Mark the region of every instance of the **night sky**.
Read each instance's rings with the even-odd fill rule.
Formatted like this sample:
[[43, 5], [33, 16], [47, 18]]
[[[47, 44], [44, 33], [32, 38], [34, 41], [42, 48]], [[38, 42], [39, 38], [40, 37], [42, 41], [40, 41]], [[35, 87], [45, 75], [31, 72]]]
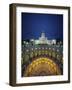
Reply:
[[22, 40], [33, 39], [38, 39], [41, 35], [41, 34], [43, 31], [48, 39], [58, 39], [63, 40], [63, 15], [51, 14], [43, 14], [29, 13], [22, 13], [21, 20], [22, 18]]

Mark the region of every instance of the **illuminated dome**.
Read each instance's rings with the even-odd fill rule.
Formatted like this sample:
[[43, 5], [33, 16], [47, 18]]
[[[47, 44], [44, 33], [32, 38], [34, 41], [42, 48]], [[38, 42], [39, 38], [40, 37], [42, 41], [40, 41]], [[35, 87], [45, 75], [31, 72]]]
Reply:
[[43, 32], [42, 31], [41, 36], [39, 39], [39, 43], [42, 44], [48, 44], [48, 41], [46, 36], [45, 38], [45, 33]]

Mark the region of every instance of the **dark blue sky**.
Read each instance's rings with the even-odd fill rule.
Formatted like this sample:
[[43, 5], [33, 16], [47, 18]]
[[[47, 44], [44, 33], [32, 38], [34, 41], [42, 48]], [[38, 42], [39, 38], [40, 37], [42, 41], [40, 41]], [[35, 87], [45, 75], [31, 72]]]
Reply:
[[62, 40], [63, 38], [63, 15], [49, 14], [41, 14], [27, 13], [22, 13], [22, 18], [21, 16], [22, 20], [22, 40], [30, 39], [35, 38], [33, 39], [38, 39], [41, 35], [42, 32], [45, 32], [47, 38], [50, 39], [58, 39]]

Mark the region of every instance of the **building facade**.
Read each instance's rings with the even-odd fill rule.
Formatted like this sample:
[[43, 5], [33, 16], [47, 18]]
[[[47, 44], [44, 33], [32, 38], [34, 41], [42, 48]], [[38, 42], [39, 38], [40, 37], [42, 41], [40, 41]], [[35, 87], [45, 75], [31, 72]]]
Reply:
[[38, 40], [31, 39], [30, 41], [34, 43], [35, 44], [46, 44], [51, 45], [56, 44], [56, 40], [54, 39], [50, 40], [46, 39], [48, 38], [46, 37], [44, 32], [41, 33], [41, 38], [40, 36]]

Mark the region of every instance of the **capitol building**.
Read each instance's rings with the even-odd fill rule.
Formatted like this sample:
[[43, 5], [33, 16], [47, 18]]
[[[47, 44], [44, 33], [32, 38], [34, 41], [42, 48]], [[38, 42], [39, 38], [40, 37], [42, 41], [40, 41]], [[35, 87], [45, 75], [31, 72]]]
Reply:
[[56, 40], [54, 39], [50, 40], [46, 39], [48, 38], [46, 37], [44, 32], [41, 33], [41, 38], [40, 36], [38, 40], [31, 39], [30, 41], [34, 43], [35, 44], [46, 44], [51, 45], [56, 44]]

